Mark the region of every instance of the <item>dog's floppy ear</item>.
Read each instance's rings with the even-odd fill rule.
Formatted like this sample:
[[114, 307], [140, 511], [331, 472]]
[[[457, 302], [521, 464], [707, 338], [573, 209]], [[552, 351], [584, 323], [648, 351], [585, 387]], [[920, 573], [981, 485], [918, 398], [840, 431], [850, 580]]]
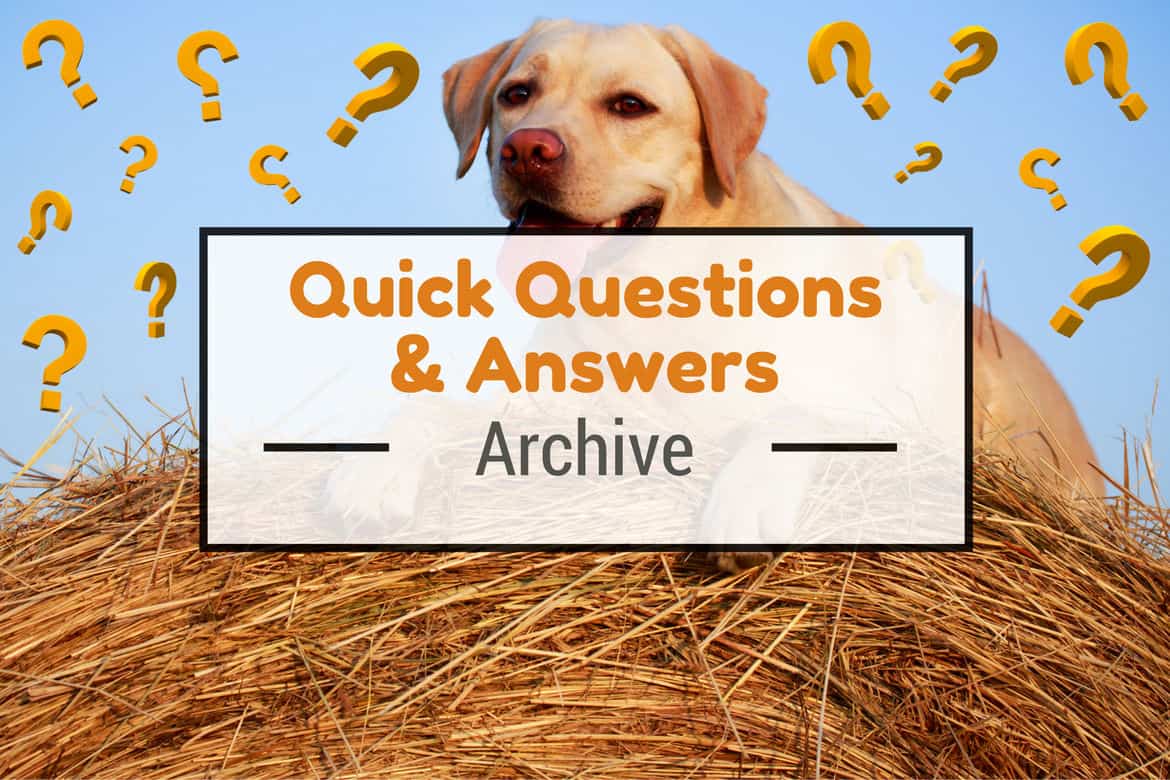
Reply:
[[491, 116], [493, 95], [501, 79], [511, 66], [523, 44], [530, 34], [531, 30], [518, 38], [503, 42], [480, 54], [457, 62], [443, 73], [443, 95], [445, 116], [459, 149], [459, 161], [456, 178], [461, 178], [472, 165], [483, 133]]
[[752, 74], [716, 53], [702, 40], [678, 26], [665, 27], [664, 43], [686, 73], [699, 104], [708, 149], [720, 184], [728, 195], [734, 196], [736, 173], [739, 167], [755, 148], [765, 124], [767, 90], [758, 83]]

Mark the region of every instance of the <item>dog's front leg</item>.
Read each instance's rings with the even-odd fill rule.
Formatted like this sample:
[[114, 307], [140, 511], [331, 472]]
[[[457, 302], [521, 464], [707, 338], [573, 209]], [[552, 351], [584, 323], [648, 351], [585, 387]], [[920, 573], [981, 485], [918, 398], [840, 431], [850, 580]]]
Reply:
[[435, 444], [443, 427], [443, 417], [435, 410], [404, 410], [391, 419], [385, 428], [385, 438], [389, 443], [389, 453], [374, 455], [363, 453], [345, 455], [326, 480], [324, 494], [324, 513], [331, 525], [339, 523], [344, 541], [383, 541], [396, 530], [410, 523], [414, 518], [424, 474], [434, 458]]
[[729, 549], [710, 551], [709, 556], [721, 569], [734, 573], [763, 563], [774, 557], [771, 551], [735, 549], [748, 545], [782, 545], [795, 540], [797, 523], [817, 462], [817, 453], [794, 453], [772, 454], [769, 439], [756, 435], [749, 438], [723, 467], [714, 481], [700, 516], [699, 527], [700, 541], [715, 546], [726, 545]]

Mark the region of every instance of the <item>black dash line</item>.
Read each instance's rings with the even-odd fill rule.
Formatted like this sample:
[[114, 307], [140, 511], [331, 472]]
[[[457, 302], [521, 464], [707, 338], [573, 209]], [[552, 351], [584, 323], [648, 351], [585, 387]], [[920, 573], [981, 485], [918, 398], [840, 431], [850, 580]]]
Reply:
[[389, 452], [389, 443], [381, 442], [368, 443], [364, 442], [332, 442], [316, 443], [294, 442], [264, 442], [263, 447], [263, 452]]
[[771, 447], [772, 452], [897, 452], [897, 442], [814, 442], [810, 443], [800, 442], [772, 442]]

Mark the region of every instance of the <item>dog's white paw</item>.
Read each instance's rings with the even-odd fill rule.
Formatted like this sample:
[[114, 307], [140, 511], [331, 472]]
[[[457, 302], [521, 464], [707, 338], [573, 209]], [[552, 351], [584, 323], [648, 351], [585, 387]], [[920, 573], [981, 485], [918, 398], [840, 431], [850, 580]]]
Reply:
[[421, 478], [422, 465], [388, 454], [353, 453], [345, 455], [343, 460], [330, 475], [325, 486], [325, 512], [342, 525], [350, 536], [356, 528], [370, 529], [379, 528], [393, 529], [413, 516]]
[[421, 484], [428, 460], [431, 456], [431, 446], [424, 424], [397, 417], [389, 428], [390, 451], [386, 453], [347, 453], [328, 477], [324, 489], [324, 512], [333, 533], [346, 541], [374, 543], [388, 541], [387, 535], [409, 524], [414, 519]]
[[733, 574], [765, 564], [774, 557], [774, 553], [766, 551], [760, 552], [728, 552], [708, 553], [708, 560], [712, 561], [719, 569]]
[[[714, 481], [699, 520], [700, 541], [711, 545], [790, 544], [797, 541], [796, 530], [801, 510], [812, 479], [817, 455], [802, 453], [771, 453], [769, 442], [753, 437], [722, 469]], [[719, 560], [720, 567], [728, 569], [737, 558], [743, 558], [743, 563], [734, 563], [740, 568], [757, 564], [761, 561], [745, 553], [723, 553], [727, 560]]]

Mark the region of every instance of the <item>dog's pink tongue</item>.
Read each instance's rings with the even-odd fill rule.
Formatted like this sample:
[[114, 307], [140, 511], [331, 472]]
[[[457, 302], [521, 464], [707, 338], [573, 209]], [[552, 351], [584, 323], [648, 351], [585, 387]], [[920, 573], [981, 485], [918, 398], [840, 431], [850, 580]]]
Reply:
[[[507, 237], [498, 255], [497, 274], [514, 298], [516, 297], [516, 282], [524, 268], [531, 263], [542, 260], [554, 262], [563, 268], [571, 279], [575, 279], [581, 272], [590, 253], [609, 237], [602, 235], [583, 235], [571, 236], [533, 235], [515, 234]], [[532, 282], [532, 290], [538, 299], [545, 300], [553, 293], [553, 282], [546, 276], [541, 276]]]
[[517, 228], [582, 228], [593, 227], [589, 224], [578, 222], [563, 214], [540, 204], [528, 203], [522, 209], [516, 223]]
[[[543, 260], [554, 262], [563, 267], [572, 280], [580, 274], [588, 256], [607, 236], [595, 235], [558, 236], [546, 233], [525, 233], [526, 230], [593, 226], [571, 221], [564, 216], [546, 209], [526, 207], [515, 225], [519, 231], [505, 240], [498, 257], [497, 273], [512, 295], [516, 296], [516, 282], [524, 267], [536, 261]], [[532, 291], [540, 299], [545, 299], [552, 294], [552, 282], [546, 277], [540, 277], [532, 284]]]

